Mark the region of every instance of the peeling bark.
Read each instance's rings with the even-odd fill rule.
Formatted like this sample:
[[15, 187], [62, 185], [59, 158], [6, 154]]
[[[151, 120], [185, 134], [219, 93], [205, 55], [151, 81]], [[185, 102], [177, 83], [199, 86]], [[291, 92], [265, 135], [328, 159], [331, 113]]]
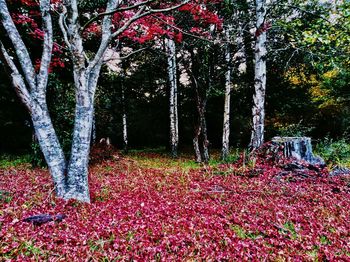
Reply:
[[76, 108], [76, 117], [73, 135], [73, 142], [71, 152], [71, 156], [70, 161], [68, 166], [67, 189], [65, 196], [66, 199], [74, 198], [84, 202], [90, 202], [88, 182], [88, 166], [90, 146], [91, 134], [92, 121], [93, 115], [93, 107], [91, 103], [89, 106], [82, 106], [78, 105]]
[[256, 25], [257, 34], [256, 32], [255, 53], [255, 74], [254, 83], [255, 93], [253, 97], [252, 120], [252, 131], [250, 145], [251, 148], [258, 148], [263, 144], [264, 140], [264, 131], [265, 109], [266, 76], [266, 57], [267, 53], [266, 46], [266, 38], [267, 34], [265, 26], [266, 6], [265, 0], [256, 0], [256, 14], [257, 18]]
[[125, 95], [125, 88], [126, 88], [124, 83], [126, 74], [125, 71], [124, 67], [122, 70], [121, 77], [122, 77], [121, 82], [121, 90], [122, 114], [122, 118], [123, 136], [123, 149], [124, 153], [128, 153], [128, 138], [127, 119], [126, 98]]
[[64, 197], [66, 190], [66, 163], [64, 153], [59, 142], [57, 137], [49, 115], [46, 105], [37, 105], [33, 107], [31, 115], [36, 137], [42, 151], [47, 164], [54, 183], [56, 193], [58, 197]]
[[226, 40], [227, 42], [225, 50], [225, 60], [226, 64], [225, 81], [225, 95], [223, 119], [223, 126], [222, 145], [222, 149], [221, 156], [223, 160], [227, 159], [227, 158], [229, 154], [229, 147], [230, 125], [230, 110], [231, 90], [232, 86], [231, 77], [231, 60], [230, 37], [230, 27], [225, 30]]
[[170, 93], [169, 100], [170, 104], [169, 108], [170, 126], [170, 138], [171, 154], [173, 157], [177, 157], [178, 141], [179, 141], [178, 130], [178, 116], [177, 93], [177, 75], [176, 52], [176, 48], [175, 43], [173, 39], [166, 39], [166, 49], [168, 65], [167, 69], [168, 71], [168, 77], [170, 89]]

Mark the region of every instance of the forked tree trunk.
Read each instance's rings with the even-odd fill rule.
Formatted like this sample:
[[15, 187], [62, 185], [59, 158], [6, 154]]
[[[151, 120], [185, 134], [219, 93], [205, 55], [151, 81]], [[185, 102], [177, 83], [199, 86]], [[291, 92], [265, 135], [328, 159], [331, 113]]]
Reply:
[[212, 72], [212, 68], [210, 66], [207, 75], [203, 82], [203, 78], [199, 83], [198, 79], [201, 79], [200, 71], [201, 63], [203, 63], [202, 58], [199, 53], [204, 51], [202, 50], [198, 50], [196, 55], [193, 49], [189, 49], [192, 61], [191, 66], [191, 70], [189, 70], [192, 80], [192, 84], [195, 94], [196, 107], [198, 116], [197, 117], [197, 122], [195, 126], [195, 132], [193, 142], [196, 159], [196, 162], [202, 163], [202, 162], [207, 164], [209, 161], [209, 144], [207, 132], [207, 127], [205, 115], [206, 110], [207, 96], [208, 89], [210, 89], [211, 85], [210, 81], [211, 81], [210, 77]]
[[44, 0], [40, 1], [40, 8], [42, 19], [43, 41], [43, 47], [39, 72], [36, 73], [27, 48], [22, 39], [12, 19], [6, 4], [5, 0], [0, 0], [0, 21], [12, 44], [18, 63], [16, 64], [13, 57], [7, 51], [1, 40], [0, 41], [2, 58], [9, 71], [13, 86], [18, 96], [30, 113], [35, 133], [51, 174], [54, 184], [57, 196], [64, 197], [66, 188], [65, 178], [66, 164], [64, 154], [54, 129], [48, 112], [46, 100], [46, 90], [48, 79], [48, 71], [51, 59], [53, 42], [52, 22], [50, 14], [50, 0]]
[[252, 131], [250, 145], [251, 148], [258, 148], [263, 144], [264, 140], [264, 131], [265, 109], [266, 76], [266, 57], [267, 53], [266, 46], [266, 38], [267, 34], [265, 25], [266, 7], [265, 0], [256, 0], [256, 15], [257, 19], [256, 24], [256, 31], [255, 54], [255, 72], [254, 83], [255, 93], [253, 97], [252, 119]]
[[178, 120], [177, 89], [177, 75], [176, 52], [176, 48], [175, 43], [173, 39], [166, 39], [166, 49], [168, 65], [167, 69], [168, 71], [168, 77], [170, 88], [170, 95], [169, 99], [170, 105], [169, 111], [170, 115], [170, 138], [171, 154], [173, 157], [177, 157], [178, 143], [179, 139], [178, 132]]
[[[13, 57], [7, 51], [0, 38], [1, 56], [11, 73], [11, 78], [16, 92], [31, 114], [37, 138], [50, 170], [58, 196], [67, 199], [75, 199], [86, 202], [90, 202], [88, 182], [88, 162], [91, 138], [91, 133], [93, 118], [93, 104], [97, 83], [105, 52], [112, 39], [120, 35], [135, 21], [150, 14], [162, 12], [162, 9], [150, 10], [149, 1], [145, 1], [143, 6], [135, 4], [134, 8], [139, 7], [138, 11], [132, 16], [119, 28], [112, 33], [112, 22], [111, 18], [114, 12], [123, 1], [119, 0], [108, 0], [101, 24], [101, 41], [94, 56], [89, 59], [86, 54], [83, 45], [82, 34], [85, 28], [80, 26], [79, 21], [78, 0], [72, 0], [62, 1], [59, 23], [67, 49], [70, 50], [73, 67], [76, 99], [75, 122], [73, 134], [73, 140], [70, 160], [67, 167], [62, 149], [53, 128], [46, 104], [46, 91], [50, 61], [52, 54], [53, 40], [52, 23], [50, 14], [51, 8], [49, 0], [40, 0], [39, 2], [42, 19], [43, 41], [43, 48], [39, 72], [36, 73], [28, 51], [11, 17], [5, 0], [0, 0], [0, 21], [10, 40], [17, 57], [17, 63], [13, 62]], [[169, 11], [184, 5], [181, 4], [165, 10]]]

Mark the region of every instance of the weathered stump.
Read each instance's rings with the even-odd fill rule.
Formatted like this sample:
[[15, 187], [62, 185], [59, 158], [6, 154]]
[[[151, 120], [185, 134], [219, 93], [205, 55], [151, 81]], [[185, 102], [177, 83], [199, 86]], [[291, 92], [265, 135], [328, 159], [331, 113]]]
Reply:
[[289, 158], [294, 158], [298, 161], [304, 161], [312, 165], [324, 166], [325, 162], [322, 158], [313, 154], [312, 150], [311, 137], [274, 137], [271, 141], [274, 146], [278, 147], [282, 146], [283, 152], [284, 157]]

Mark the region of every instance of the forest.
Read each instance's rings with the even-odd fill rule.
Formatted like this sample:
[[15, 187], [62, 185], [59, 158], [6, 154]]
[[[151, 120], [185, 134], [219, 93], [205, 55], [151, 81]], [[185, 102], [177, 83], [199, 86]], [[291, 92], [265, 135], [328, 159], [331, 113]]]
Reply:
[[350, 85], [350, 2], [346, 0], [105, 0], [0, 0], [0, 261], [346, 261], [350, 259]]

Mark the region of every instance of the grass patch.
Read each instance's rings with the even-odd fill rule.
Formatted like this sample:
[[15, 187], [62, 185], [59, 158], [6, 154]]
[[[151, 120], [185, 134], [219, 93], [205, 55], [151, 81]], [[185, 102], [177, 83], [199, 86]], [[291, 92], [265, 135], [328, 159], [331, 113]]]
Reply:
[[13, 167], [17, 167], [22, 165], [26, 165], [26, 166], [30, 165], [30, 155], [22, 155], [18, 156], [6, 154], [2, 154], [1, 156], [0, 154], [0, 168], [4, 168], [2, 169]]

